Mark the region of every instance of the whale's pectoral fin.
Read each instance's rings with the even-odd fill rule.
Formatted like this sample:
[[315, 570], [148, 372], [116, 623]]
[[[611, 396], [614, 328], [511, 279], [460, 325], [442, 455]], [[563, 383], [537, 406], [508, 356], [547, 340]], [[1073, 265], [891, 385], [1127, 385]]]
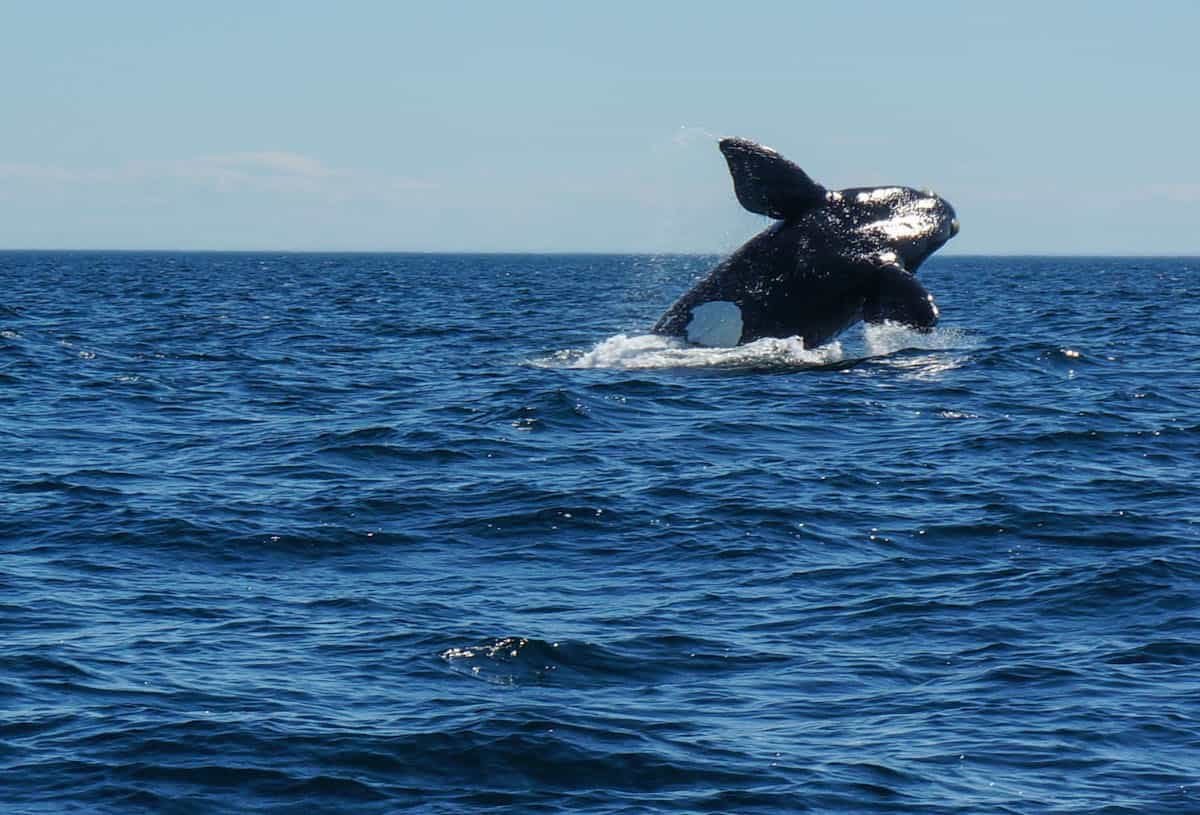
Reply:
[[932, 296], [917, 279], [899, 263], [879, 260], [874, 262], [878, 284], [868, 295], [863, 307], [863, 318], [866, 323], [897, 322], [924, 331], [929, 331], [937, 323], [939, 312]]
[[728, 163], [738, 201], [749, 211], [778, 219], [796, 218], [807, 210], [824, 202], [826, 197], [825, 188], [811, 180], [803, 170], [773, 150], [745, 139], [727, 137], [719, 142], [719, 146]]

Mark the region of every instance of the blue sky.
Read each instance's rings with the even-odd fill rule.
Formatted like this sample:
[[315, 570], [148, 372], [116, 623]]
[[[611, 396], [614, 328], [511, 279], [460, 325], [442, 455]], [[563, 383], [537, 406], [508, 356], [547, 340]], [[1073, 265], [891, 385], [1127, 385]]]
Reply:
[[0, 248], [85, 248], [727, 252], [766, 222], [737, 206], [714, 139], [737, 134], [774, 146], [829, 187], [894, 184], [933, 188], [956, 205], [964, 230], [946, 250], [961, 253], [1200, 254], [1200, 51], [1200, 4], [1193, 0], [1129, 2], [779, 2], [433, 3], [381, 2], [48, 2], [0, 5], [0, 101]]

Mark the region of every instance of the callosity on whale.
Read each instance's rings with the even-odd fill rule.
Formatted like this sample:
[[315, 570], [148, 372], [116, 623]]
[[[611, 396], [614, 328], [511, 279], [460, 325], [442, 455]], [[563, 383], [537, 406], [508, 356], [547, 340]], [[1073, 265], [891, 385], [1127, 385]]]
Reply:
[[958, 222], [951, 204], [931, 192], [901, 187], [859, 188], [828, 191], [775, 151], [745, 139], [727, 138], [718, 143], [728, 163], [738, 201], [748, 210], [777, 219], [775, 223], [740, 247], [669, 308], [653, 328], [654, 333], [682, 337], [691, 343], [708, 346], [731, 346], [766, 337], [800, 337], [808, 349], [827, 342], [861, 319], [869, 323], [892, 321], [925, 330], [934, 327], [939, 314], [932, 297], [913, 274], [924, 260], [958, 232]]

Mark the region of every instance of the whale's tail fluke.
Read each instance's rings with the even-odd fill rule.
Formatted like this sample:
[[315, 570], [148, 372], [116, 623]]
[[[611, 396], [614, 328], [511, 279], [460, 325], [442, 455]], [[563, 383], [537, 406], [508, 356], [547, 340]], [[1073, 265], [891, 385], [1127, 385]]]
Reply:
[[781, 220], [798, 217], [811, 208], [819, 205], [826, 200], [826, 189], [812, 180], [803, 170], [773, 150], [746, 139], [738, 138], [725, 138], [719, 141], [719, 146], [728, 163], [738, 201], [749, 211]]

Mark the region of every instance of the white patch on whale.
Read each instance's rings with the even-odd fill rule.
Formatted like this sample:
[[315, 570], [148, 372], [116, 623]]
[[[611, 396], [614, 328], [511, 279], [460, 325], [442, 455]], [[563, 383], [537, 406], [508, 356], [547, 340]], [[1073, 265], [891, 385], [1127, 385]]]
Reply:
[[886, 219], [867, 224], [863, 228], [877, 233], [890, 240], [903, 240], [915, 238], [923, 232], [928, 225], [926, 220], [916, 215], [909, 214], [901, 217]]
[[894, 187], [884, 187], [858, 193], [856, 197], [857, 202], [871, 204], [884, 203], [892, 201], [902, 196], [905, 192], [902, 188]]
[[691, 319], [686, 328], [686, 336], [689, 343], [708, 347], [734, 347], [740, 341], [743, 329], [743, 321], [740, 308], [734, 303], [727, 301], [711, 301], [695, 307], [691, 310]]

